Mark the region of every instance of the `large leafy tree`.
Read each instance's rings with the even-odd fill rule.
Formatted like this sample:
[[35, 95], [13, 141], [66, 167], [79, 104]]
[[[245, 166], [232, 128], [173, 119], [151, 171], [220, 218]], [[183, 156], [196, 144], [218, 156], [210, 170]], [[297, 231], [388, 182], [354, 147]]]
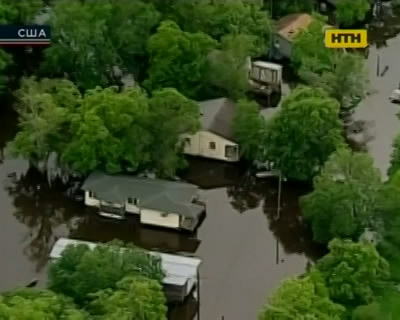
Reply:
[[149, 254], [142, 249], [135, 247], [129, 247], [121, 251], [121, 243], [111, 243], [104, 245], [100, 245], [93, 249], [85, 245], [69, 246], [63, 253], [61, 258], [51, 264], [49, 271], [49, 288], [58, 293], [64, 294], [74, 299], [77, 304], [85, 304], [94, 298], [91, 294], [95, 293], [101, 290], [109, 289], [116, 290], [118, 282], [127, 276], [142, 276], [159, 281], [164, 277], [160, 258]]
[[359, 101], [365, 97], [368, 85], [368, 76], [365, 64], [365, 59], [360, 55], [353, 53], [343, 53], [343, 54], [332, 57], [332, 66], [327, 70], [323, 71], [320, 73], [312, 71], [307, 64], [300, 68], [298, 73], [301, 79], [313, 87], [321, 87], [326, 91], [334, 98], [340, 102], [341, 107], [348, 108], [356, 105]]
[[242, 34], [237, 35], [228, 35], [223, 37], [221, 41], [220, 49], [212, 53], [210, 57], [209, 80], [211, 84], [217, 88], [217, 92], [224, 96], [229, 97], [236, 100], [244, 97], [249, 87], [248, 70], [249, 59], [254, 48], [255, 37]]
[[0, 93], [3, 93], [6, 89], [6, 85], [8, 80], [8, 76], [6, 74], [7, 68], [11, 65], [13, 61], [11, 56], [3, 50], [0, 49]]
[[312, 0], [271, 0], [273, 1], [268, 0], [264, 0], [265, 5], [271, 13], [272, 13], [274, 17], [280, 17], [288, 14], [302, 12], [312, 12], [316, 3]]
[[191, 33], [182, 31], [176, 23], [172, 21], [163, 21], [159, 27], [156, 33], [149, 38], [148, 47], [150, 58], [150, 66], [148, 72], [149, 76], [144, 85], [150, 90], [160, 89], [166, 87], [170, 87], [178, 89], [184, 95], [191, 98], [200, 98], [206, 87], [206, 80], [208, 69], [208, 56], [212, 49], [216, 48], [216, 41], [209, 36], [203, 33]]
[[319, 176], [314, 179], [314, 190], [309, 194], [305, 196], [301, 199], [301, 205], [303, 214], [306, 219], [310, 221], [312, 228], [314, 241], [321, 243], [326, 243], [335, 237], [343, 238], [344, 237], [356, 239], [366, 228], [375, 226], [374, 211], [376, 207], [378, 193], [381, 187], [380, 172], [374, 167], [372, 158], [368, 155], [363, 153], [354, 153], [347, 149], [342, 149], [332, 155], [325, 164]]
[[272, 23], [268, 12], [264, 10], [258, 0], [249, 0], [245, 1], [227, 0], [221, 1], [199, 0], [190, 1], [178, 0], [170, 7], [169, 15], [184, 31], [193, 32], [204, 32], [219, 41], [225, 36], [229, 34], [239, 35], [240, 34], [254, 36], [255, 40], [255, 44], [256, 54], [261, 55], [266, 53], [270, 45], [270, 41], [272, 34]]
[[27, 289], [16, 289], [16, 290], [2, 294], [0, 297], [0, 319], [7, 319], [30, 320], [57, 320], [61, 319], [66, 320], [87, 320], [89, 319], [85, 313], [76, 308], [70, 300], [60, 295], [57, 295], [50, 291], [45, 290]]
[[152, 96], [149, 100], [149, 110], [150, 114], [149, 121], [149, 130], [152, 136], [152, 147], [150, 147], [151, 169], [155, 170], [159, 176], [173, 176], [177, 170], [186, 164], [182, 156], [183, 142], [181, 138], [183, 134], [188, 134], [193, 133], [199, 129], [200, 125], [199, 121], [200, 113], [198, 104], [184, 96], [174, 89], [167, 88], [153, 92]]
[[146, 42], [153, 27], [157, 25], [159, 18], [159, 14], [152, 5], [145, 2], [124, 0], [119, 1], [109, 0], [99, 2], [92, 0], [85, 1], [75, 0], [60, 0], [55, 2], [52, 10], [51, 23], [53, 30], [53, 45], [45, 50], [45, 58], [41, 70], [48, 75], [67, 75], [76, 82], [79, 87], [86, 89], [91, 89], [98, 85], [103, 87], [116, 82], [118, 76], [115, 70], [116, 66], [124, 72], [139, 73], [143, 64], [143, 59], [146, 55]]
[[260, 114], [259, 106], [254, 102], [246, 100], [240, 100], [237, 106], [233, 122], [234, 133], [236, 138], [240, 145], [240, 152], [248, 160], [252, 161], [260, 159], [264, 155], [265, 151], [263, 148], [264, 144], [262, 143], [266, 134], [267, 127], [264, 119]]
[[355, 23], [364, 21], [371, 7], [371, 0], [340, 0], [337, 2], [336, 15], [336, 19], [338, 24], [345, 26], [350, 26], [355, 24]]
[[332, 64], [335, 58], [335, 56], [340, 54], [339, 51], [330, 49], [325, 47], [324, 40], [325, 35], [324, 30], [326, 27], [325, 20], [320, 16], [315, 16], [313, 21], [308, 28], [300, 31], [293, 43], [292, 56], [291, 60], [294, 67], [297, 71], [304, 67], [305, 69], [317, 73], [321, 73], [322, 71], [331, 70]]
[[22, 24], [29, 23], [33, 22], [35, 15], [37, 15], [44, 6], [44, 0], [21, 0], [17, 1], [9, 0], [0, 0], [0, 22], [3, 23]]
[[259, 320], [281, 320], [298, 319], [321, 320], [341, 320], [345, 310], [342, 306], [331, 301], [329, 297], [328, 292], [323, 280], [318, 272], [313, 272], [301, 278], [290, 278], [284, 281], [278, 290], [270, 299], [264, 310], [259, 314]]
[[62, 162], [74, 171], [84, 173], [97, 169], [101, 169], [112, 173], [118, 172], [125, 168], [134, 171], [138, 170], [142, 165], [147, 164], [150, 160], [148, 149], [152, 138], [146, 126], [149, 114], [147, 95], [139, 89], [132, 89], [119, 93], [113, 88], [91, 90], [86, 93], [78, 112], [73, 117], [71, 125], [72, 137], [62, 153]]
[[292, 92], [282, 103], [282, 108], [278, 115], [272, 119], [268, 127], [268, 136], [265, 145], [268, 147], [267, 152], [268, 160], [273, 161], [286, 177], [302, 180], [309, 180], [319, 171], [321, 167], [331, 154], [343, 145], [343, 125], [339, 118], [339, 103], [335, 100], [329, 97], [327, 93], [320, 89], [304, 87], [299, 87]]
[[60, 154], [69, 138], [69, 124], [71, 113], [81, 104], [81, 95], [73, 83], [67, 80], [55, 79], [43, 79], [37, 82], [35, 78], [22, 78], [20, 89], [16, 93], [17, 101], [16, 108], [19, 115], [19, 125], [20, 129], [11, 145], [11, 150], [15, 155], [24, 157], [36, 164], [42, 162], [46, 162], [51, 152]]
[[147, 320], [152, 319], [163, 320], [167, 320], [167, 313], [166, 300], [160, 283], [155, 280], [142, 277], [126, 277], [118, 282], [115, 290], [110, 289], [106, 289], [98, 292], [93, 295], [94, 300], [89, 307], [91, 314], [95, 315], [97, 320]]
[[398, 135], [394, 140], [392, 145], [393, 149], [391, 156], [390, 166], [387, 173], [388, 173], [389, 177], [395, 176], [394, 175], [399, 171], [400, 167], [400, 135]]
[[349, 308], [353, 308], [357, 306], [373, 302], [374, 298], [384, 287], [390, 275], [389, 266], [386, 260], [380, 256], [375, 247], [371, 244], [359, 243], [348, 240], [333, 239], [329, 244], [329, 253], [317, 262], [316, 267], [321, 273], [326, 283], [331, 299], [335, 302], [346, 306]]

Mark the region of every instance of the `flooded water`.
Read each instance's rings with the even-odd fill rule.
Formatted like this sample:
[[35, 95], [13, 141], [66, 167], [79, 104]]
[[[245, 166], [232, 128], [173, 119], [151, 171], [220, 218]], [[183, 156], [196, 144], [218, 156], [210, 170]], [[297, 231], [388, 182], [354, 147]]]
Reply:
[[[0, 113], [1, 128], [0, 133], [0, 251], [2, 255], [0, 266], [0, 290], [7, 290], [19, 285], [24, 285], [35, 277], [45, 281], [46, 267], [49, 250], [57, 238], [62, 236], [93, 241], [107, 241], [117, 238], [150, 249], [196, 255], [202, 258], [200, 296], [200, 319], [207, 320], [250, 320], [255, 319], [267, 298], [284, 278], [303, 273], [309, 262], [321, 255], [322, 251], [311, 242], [309, 232], [305, 229], [299, 216], [298, 197], [309, 191], [308, 186], [284, 183], [282, 190], [282, 211], [278, 217], [276, 212], [278, 180], [272, 179], [258, 181], [239, 166], [190, 158], [190, 168], [182, 175], [185, 179], [200, 186], [207, 201], [207, 216], [195, 235], [184, 234], [140, 226], [136, 220], [120, 221], [105, 220], [66, 196], [66, 187], [60, 183], [54, 182], [50, 185], [46, 177], [22, 160], [9, 159], [4, 153], [5, 144], [12, 139], [17, 130], [15, 113], [2, 106]], [[394, 17], [391, 22], [382, 29], [371, 29], [370, 35], [373, 42], [368, 59], [372, 92], [356, 111], [355, 120], [362, 120], [368, 124], [366, 145], [382, 172], [386, 171], [391, 150], [392, 139], [399, 132], [399, 122], [396, 115], [400, 108], [388, 102], [388, 97], [400, 80], [400, 39], [397, 21]], [[190, 299], [190, 303], [172, 308], [170, 318], [174, 320], [190, 320], [198, 307]], [[377, 76], [376, 63], [379, 55], [381, 72], [388, 65], [385, 76]]]
[[[309, 260], [319, 255], [320, 251], [310, 242], [310, 234], [303, 227], [298, 214], [297, 198], [308, 190], [306, 186], [283, 184], [282, 209], [279, 220], [276, 216], [277, 180], [258, 181], [238, 166], [196, 159], [189, 159], [191, 166], [184, 174], [185, 179], [200, 185], [207, 202], [207, 216], [195, 235], [191, 235], [140, 226], [134, 218], [125, 222], [105, 220], [66, 196], [66, 187], [60, 183], [54, 182], [50, 185], [46, 177], [22, 160], [9, 159], [4, 153], [6, 142], [12, 139], [16, 132], [15, 115], [6, 109], [0, 109], [2, 128], [0, 135], [0, 222], [1, 226], [0, 241], [1, 260], [0, 267], [0, 290], [7, 290], [19, 285], [26, 285], [33, 277], [41, 279], [44, 285], [48, 254], [56, 239], [63, 236], [94, 241], [108, 241], [115, 238], [134, 243], [145, 248], [196, 255], [202, 258], [200, 297], [200, 318], [233, 320], [254, 319], [269, 295], [279, 284], [281, 280], [291, 275], [303, 273]], [[188, 320], [196, 310], [196, 304], [188, 303], [171, 309], [171, 319]]]

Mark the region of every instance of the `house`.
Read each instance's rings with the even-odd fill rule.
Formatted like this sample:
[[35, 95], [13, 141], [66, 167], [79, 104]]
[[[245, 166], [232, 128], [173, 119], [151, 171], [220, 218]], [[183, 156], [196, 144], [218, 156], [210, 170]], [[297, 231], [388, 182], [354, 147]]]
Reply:
[[312, 16], [308, 14], [292, 14], [282, 17], [277, 23], [277, 32], [275, 36], [274, 45], [275, 51], [274, 56], [278, 59], [287, 58], [291, 57], [292, 50], [292, 46], [294, 39], [299, 33], [302, 30], [307, 29], [313, 20]]
[[249, 71], [249, 78], [250, 88], [255, 92], [260, 94], [264, 94], [268, 96], [274, 92], [281, 92], [282, 80], [282, 72], [283, 66], [278, 64], [264, 61], [255, 61], [251, 63], [251, 67]]
[[235, 109], [235, 105], [234, 102], [227, 98], [220, 98], [199, 102], [201, 117], [200, 116], [201, 129], [196, 133], [192, 135], [186, 135], [183, 137], [184, 141], [184, 153], [190, 155], [198, 156], [231, 162], [235, 162], [239, 161], [239, 146], [234, 137], [233, 130], [233, 121]]
[[87, 206], [97, 207], [101, 216], [121, 219], [125, 217], [125, 214], [135, 214], [139, 216], [140, 222], [144, 224], [175, 229], [193, 231], [198, 225], [202, 217], [205, 213], [205, 204], [199, 200], [198, 191], [198, 187], [187, 183], [155, 179], [141, 178], [123, 175], [109, 175], [98, 172], [94, 172], [85, 180], [81, 188], [85, 191], [84, 201]]
[[[164, 292], [168, 302], [183, 302], [199, 285], [199, 267], [202, 261], [198, 258], [181, 256], [150, 251], [147, 252], [151, 255], [159, 256], [161, 260], [161, 265], [166, 275], [162, 282]], [[70, 245], [87, 245], [90, 249], [94, 249], [97, 245], [96, 243], [92, 242], [63, 238], [59, 238], [55, 243], [49, 255], [50, 259], [55, 260], [61, 258], [63, 251]]]

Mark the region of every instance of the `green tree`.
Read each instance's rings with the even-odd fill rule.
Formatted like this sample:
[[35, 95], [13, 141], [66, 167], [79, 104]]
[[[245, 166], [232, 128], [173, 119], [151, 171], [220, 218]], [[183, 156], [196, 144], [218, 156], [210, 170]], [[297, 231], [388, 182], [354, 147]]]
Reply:
[[86, 173], [97, 169], [113, 173], [119, 172], [125, 169], [135, 172], [150, 161], [149, 147], [153, 138], [147, 128], [147, 122], [149, 118], [149, 112], [148, 99], [144, 92], [139, 89], [132, 89], [118, 93], [114, 88], [101, 89], [99, 88], [87, 91], [78, 112], [73, 116], [71, 126], [72, 135], [62, 154], [61, 161], [75, 172]]
[[115, 66], [125, 72], [138, 74], [142, 71], [143, 59], [147, 56], [146, 49], [147, 40], [152, 30], [157, 24], [159, 20], [159, 14], [152, 5], [145, 2], [124, 0], [119, 1], [107, 0], [99, 2], [94, 0], [83, 1], [77, 0], [59, 0], [54, 3], [51, 18], [51, 24], [53, 31], [53, 45], [45, 50], [45, 58], [41, 68], [45, 74], [50, 76], [67, 74], [69, 78], [75, 81], [80, 88], [91, 89], [99, 85], [104, 87], [116, 82], [118, 77], [115, 71]]
[[12, 63], [13, 61], [11, 56], [3, 50], [0, 49], [0, 93], [4, 93], [6, 89], [6, 85], [8, 80], [8, 76], [6, 75], [7, 69]]
[[301, 205], [303, 214], [306, 219], [310, 221], [312, 228], [314, 240], [319, 243], [327, 243], [335, 237], [357, 239], [366, 228], [375, 226], [374, 212], [377, 201], [378, 193], [381, 187], [380, 172], [374, 167], [372, 158], [368, 155], [363, 153], [354, 153], [347, 149], [342, 149], [333, 154], [325, 164], [319, 176], [314, 179], [314, 191], [307, 195], [301, 198]]
[[259, 320], [287, 320], [291, 319], [324, 320], [341, 320], [345, 310], [342, 306], [331, 301], [328, 294], [328, 291], [321, 276], [317, 272], [313, 272], [301, 278], [290, 278], [284, 281], [278, 290], [271, 298], [266, 306], [259, 316]]
[[16, 289], [16, 290], [2, 294], [0, 297], [0, 318], [3, 319], [34, 320], [57, 320], [61, 319], [66, 320], [87, 320], [89, 319], [85, 313], [76, 308], [70, 300], [60, 295], [57, 295], [52, 292], [47, 290], [27, 289]]
[[267, 153], [268, 160], [274, 162], [284, 175], [290, 178], [302, 180], [309, 180], [319, 171], [321, 167], [331, 154], [344, 144], [342, 133], [343, 129], [343, 125], [339, 118], [339, 103], [335, 100], [329, 97], [327, 93], [320, 89], [304, 87], [298, 87], [282, 102], [282, 109], [271, 121], [268, 127], [268, 134], [265, 145], [268, 146]]
[[316, 267], [321, 273], [326, 283], [331, 299], [335, 302], [351, 308], [361, 305], [373, 302], [374, 298], [383, 288], [390, 275], [388, 262], [381, 257], [376, 249], [373, 245], [353, 242], [349, 240], [344, 240], [334, 239], [329, 244], [329, 253], [317, 262]]
[[[307, 12], [311, 13], [315, 6], [315, 2], [312, 0], [274, 0], [270, 1], [268, 0], [264, 0], [265, 5], [268, 9], [272, 13], [274, 17], [281, 17], [292, 13]], [[272, 3], [272, 8], [269, 7]]]
[[21, 0], [17, 1], [9, 0], [0, 0], [0, 23], [4, 24], [8, 23], [13, 24], [24, 24], [33, 22], [33, 18], [37, 15], [44, 6], [44, 0]]
[[396, 172], [398, 172], [400, 168], [400, 135], [398, 135], [394, 140], [392, 146], [393, 150], [391, 155], [390, 166], [387, 173], [389, 176], [390, 177], [394, 176]]
[[240, 145], [240, 152], [246, 159], [252, 161], [260, 159], [265, 152], [262, 147], [264, 138], [266, 134], [266, 123], [264, 119], [260, 114], [259, 106], [254, 102], [246, 100], [240, 100], [237, 106], [233, 122], [234, 133], [237, 140]]
[[161, 261], [159, 257], [153, 256], [142, 249], [130, 246], [121, 251], [121, 243], [115, 242], [103, 245], [99, 245], [92, 249], [85, 245], [70, 246], [63, 252], [62, 257], [50, 265], [49, 272], [49, 280], [48, 287], [58, 293], [64, 294], [74, 299], [76, 303], [82, 305], [94, 298], [88, 295], [110, 288], [115, 291], [118, 282], [127, 276], [142, 276], [159, 281], [163, 279], [164, 273], [161, 267]]
[[324, 42], [326, 23], [324, 17], [315, 15], [313, 21], [308, 28], [301, 31], [299, 33], [295, 38], [293, 44], [291, 61], [296, 71], [300, 70], [301, 68], [315, 73], [320, 74], [324, 71], [330, 71], [336, 56], [341, 54], [339, 51], [326, 48]]
[[20, 88], [16, 93], [17, 102], [16, 109], [19, 115], [19, 125], [20, 129], [10, 146], [11, 152], [16, 156], [22, 156], [36, 164], [43, 162], [46, 163], [51, 151], [60, 155], [70, 136], [69, 131], [69, 123], [71, 115], [81, 103], [81, 95], [73, 83], [67, 80], [57, 79], [43, 79], [38, 81], [34, 78], [23, 78], [21, 82]]
[[230, 0], [219, 1], [201, 0], [190, 1], [180, 0], [176, 0], [170, 10], [169, 15], [184, 31], [191, 32], [202, 32], [219, 41], [225, 36], [231, 34], [236, 35], [241, 34], [255, 37], [255, 55], [262, 55], [266, 53], [270, 45], [273, 28], [269, 13], [263, 9], [259, 2], [255, 0], [242, 1]]
[[344, 53], [340, 55], [334, 56], [332, 60], [332, 65], [330, 69], [320, 73], [314, 72], [308, 69], [308, 64], [301, 67], [298, 72], [301, 79], [312, 87], [321, 87], [330, 94], [330, 96], [334, 98], [340, 102], [341, 107], [346, 108], [353, 107], [366, 96], [368, 84], [368, 76], [365, 64], [365, 59], [360, 55], [352, 53]]
[[355, 24], [355, 23], [364, 21], [371, 7], [371, 3], [370, 0], [341, 0], [337, 2], [336, 15], [336, 19], [338, 24], [345, 26], [350, 26]]
[[184, 95], [191, 98], [199, 98], [206, 85], [206, 78], [209, 66], [208, 63], [208, 56], [212, 49], [216, 48], [216, 41], [203, 33], [190, 33], [181, 30], [175, 22], [171, 21], [163, 21], [154, 35], [149, 38], [148, 47], [150, 58], [150, 66], [148, 71], [149, 77], [145, 82], [145, 86], [151, 91], [167, 87], [175, 88]]
[[227, 35], [222, 38], [220, 50], [217, 50], [210, 55], [209, 82], [216, 87], [219, 94], [236, 100], [244, 97], [249, 88], [248, 71], [248, 61], [254, 48], [254, 43], [255, 39], [253, 36], [243, 35]]
[[167, 320], [167, 313], [166, 300], [161, 285], [158, 281], [142, 277], [126, 277], [118, 282], [115, 290], [110, 289], [106, 289], [96, 293], [93, 296], [94, 299], [89, 308], [98, 320], [147, 320], [152, 319], [163, 320]]
[[149, 168], [155, 170], [159, 176], [165, 176], [170, 177], [174, 175], [178, 169], [184, 167], [186, 163], [182, 155], [183, 145], [182, 135], [196, 132], [200, 127], [199, 117], [200, 113], [198, 104], [184, 96], [174, 89], [168, 88], [153, 92], [152, 96], [149, 100], [149, 131], [152, 135], [151, 158], [151, 164]]

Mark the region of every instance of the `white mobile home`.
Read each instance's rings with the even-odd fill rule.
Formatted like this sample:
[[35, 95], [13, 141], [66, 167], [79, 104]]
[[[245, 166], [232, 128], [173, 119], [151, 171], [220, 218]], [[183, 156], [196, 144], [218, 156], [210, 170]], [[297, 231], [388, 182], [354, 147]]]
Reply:
[[84, 201], [87, 206], [97, 207], [101, 216], [124, 219], [125, 214], [138, 214], [141, 223], [151, 225], [175, 229], [182, 229], [192, 231], [198, 226], [202, 216], [205, 212], [205, 204], [199, 200], [198, 191], [198, 187], [187, 183], [155, 179], [141, 178], [123, 175], [109, 175], [98, 172], [93, 172], [85, 181], [81, 188], [85, 191]]
[[201, 115], [200, 121], [201, 125], [201, 129], [193, 135], [184, 135], [184, 153], [192, 155], [231, 162], [235, 162], [239, 161], [239, 146], [235, 140], [233, 134], [233, 128], [232, 124], [234, 115], [235, 107], [234, 102], [227, 98], [220, 98], [199, 102], [199, 104]]
[[[175, 255], [149, 251], [149, 254], [159, 256], [161, 259], [161, 265], [166, 275], [162, 282], [165, 294], [169, 302], [181, 302], [195, 289], [198, 284], [198, 279], [199, 267], [201, 263], [201, 259], [190, 257], [186, 257]], [[50, 259], [57, 259], [61, 258], [63, 251], [70, 245], [78, 245], [82, 244], [86, 245], [91, 249], [95, 248], [98, 244], [91, 242], [63, 238], [59, 238], [55, 243], [50, 253]]]

